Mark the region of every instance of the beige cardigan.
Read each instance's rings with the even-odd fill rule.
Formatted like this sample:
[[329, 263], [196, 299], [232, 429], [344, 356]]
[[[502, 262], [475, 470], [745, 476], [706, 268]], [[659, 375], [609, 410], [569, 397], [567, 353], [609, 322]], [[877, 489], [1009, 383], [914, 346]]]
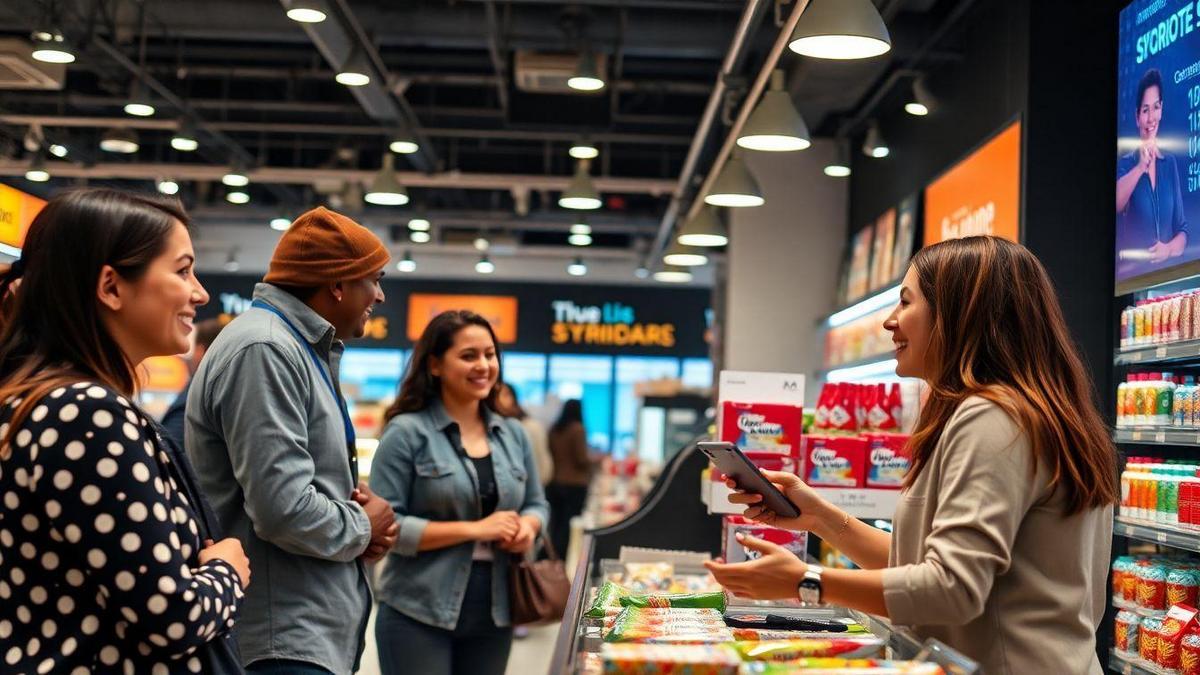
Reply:
[[1048, 472], [1043, 462], [1032, 475], [1033, 459], [1028, 440], [1011, 418], [993, 403], [973, 396], [955, 411], [923, 472], [901, 498], [895, 517], [888, 569], [883, 572], [885, 602], [893, 624], [907, 626], [922, 639], [935, 637], [980, 663], [987, 675], [1103, 674], [1095, 652], [1095, 632], [1105, 612], [1112, 532], [1112, 507], [1095, 509], [1070, 517], [1063, 517], [1061, 493], [1048, 490]]

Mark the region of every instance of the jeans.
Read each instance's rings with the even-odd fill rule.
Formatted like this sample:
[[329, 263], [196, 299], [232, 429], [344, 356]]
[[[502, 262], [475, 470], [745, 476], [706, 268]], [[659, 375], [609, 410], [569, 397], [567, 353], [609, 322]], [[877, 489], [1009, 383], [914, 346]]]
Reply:
[[492, 564], [488, 562], [474, 562], [456, 628], [449, 630], [422, 623], [408, 617], [384, 603], [380, 603], [376, 619], [376, 639], [382, 675], [400, 675], [414, 673], [425, 675], [504, 675], [513, 639], [512, 627], [497, 627], [492, 618], [491, 586]]
[[579, 486], [556, 483], [550, 483], [546, 488], [546, 496], [550, 506], [550, 539], [559, 557], [566, 557], [570, 534], [570, 522], [572, 517], [580, 515], [585, 505], [588, 492], [588, 486]]
[[314, 664], [302, 661], [283, 659], [270, 659], [258, 661], [245, 668], [248, 675], [332, 675], [331, 671]]

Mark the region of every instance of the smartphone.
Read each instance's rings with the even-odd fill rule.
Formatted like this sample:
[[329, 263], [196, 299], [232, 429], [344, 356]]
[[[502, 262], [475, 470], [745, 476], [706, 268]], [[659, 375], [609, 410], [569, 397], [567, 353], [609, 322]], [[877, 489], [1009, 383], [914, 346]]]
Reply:
[[783, 493], [760, 472], [759, 468], [750, 461], [735, 444], [727, 442], [703, 441], [696, 445], [721, 472], [734, 480], [740, 490], [762, 495], [764, 505], [781, 517], [790, 518], [798, 517], [801, 512]]

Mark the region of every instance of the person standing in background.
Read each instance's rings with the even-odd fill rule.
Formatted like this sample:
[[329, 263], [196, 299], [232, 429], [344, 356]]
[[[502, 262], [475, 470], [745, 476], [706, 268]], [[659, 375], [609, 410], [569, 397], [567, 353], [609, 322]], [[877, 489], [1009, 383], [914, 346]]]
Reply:
[[565, 555], [570, 535], [570, 520], [581, 513], [585, 504], [592, 471], [592, 463], [588, 448], [586, 433], [583, 423], [582, 405], [579, 399], [565, 401], [559, 417], [549, 432], [549, 445], [554, 465], [553, 478], [546, 489], [551, 511], [551, 541], [556, 551], [561, 555]]
[[548, 434], [544, 425], [539, 421], [528, 414], [521, 406], [515, 390], [511, 385], [502, 381], [498, 386], [498, 392], [496, 401], [497, 411], [501, 414], [518, 420], [528, 437], [536, 464], [539, 482], [545, 488], [553, 477], [553, 460], [548, 443]]
[[394, 545], [397, 526], [390, 506], [357, 480], [354, 431], [339, 388], [339, 367], [345, 340], [362, 337], [373, 307], [385, 299], [379, 283], [390, 256], [374, 233], [344, 216], [319, 207], [298, 217], [280, 239], [263, 282], [255, 286], [253, 305], [223, 329], [199, 367], [186, 406], [186, 441], [204, 490], [227, 529], [243, 539], [260, 572], [260, 580], [247, 595], [237, 635], [248, 673], [350, 675], [359, 666], [372, 601], [364, 561], [378, 560]]
[[194, 375], [207, 351], [223, 327], [219, 319], [208, 319], [195, 324], [195, 338], [189, 362], [191, 373], [188, 381], [164, 414], [159, 423], [165, 436], [175, 443], [178, 448], [184, 449], [185, 412], [187, 397]]
[[486, 319], [470, 311], [447, 311], [435, 317], [421, 333], [395, 403], [385, 413], [386, 425], [372, 464], [371, 486], [389, 502], [401, 524], [398, 540], [383, 571], [375, 633], [383, 675], [504, 675], [512, 643], [509, 574], [512, 557], [530, 552], [549, 515], [528, 438], [517, 422], [495, 413], [501, 362], [495, 334]]

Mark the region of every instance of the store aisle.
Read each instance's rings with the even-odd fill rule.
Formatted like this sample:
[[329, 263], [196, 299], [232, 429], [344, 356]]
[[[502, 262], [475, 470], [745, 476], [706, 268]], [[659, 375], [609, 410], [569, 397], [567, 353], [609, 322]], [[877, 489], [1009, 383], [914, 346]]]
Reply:
[[[520, 640], [515, 640], [505, 675], [539, 675], [548, 671], [556, 637], [559, 630], [559, 624], [532, 628], [528, 637]], [[374, 636], [374, 627], [376, 614], [373, 610], [369, 623], [366, 644], [361, 666], [355, 675], [380, 675], [377, 649]]]

